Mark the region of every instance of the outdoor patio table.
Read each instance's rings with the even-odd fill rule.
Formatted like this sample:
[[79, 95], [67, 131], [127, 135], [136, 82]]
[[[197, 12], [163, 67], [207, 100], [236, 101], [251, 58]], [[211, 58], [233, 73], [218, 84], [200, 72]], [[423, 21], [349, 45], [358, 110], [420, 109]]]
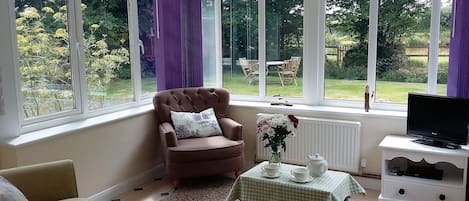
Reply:
[[366, 195], [366, 191], [363, 188], [350, 174], [342, 172], [328, 170], [325, 174], [320, 177], [313, 178], [312, 182], [304, 183], [298, 183], [291, 181], [290, 170], [298, 166], [286, 164], [281, 164], [280, 177], [276, 178], [266, 178], [262, 176], [262, 166], [268, 163], [266, 160], [253, 168], [247, 171], [238, 177], [232, 187], [226, 201], [234, 201], [238, 200], [243, 201], [287, 201], [291, 200], [300, 201], [344, 201], [353, 194], [361, 194]]

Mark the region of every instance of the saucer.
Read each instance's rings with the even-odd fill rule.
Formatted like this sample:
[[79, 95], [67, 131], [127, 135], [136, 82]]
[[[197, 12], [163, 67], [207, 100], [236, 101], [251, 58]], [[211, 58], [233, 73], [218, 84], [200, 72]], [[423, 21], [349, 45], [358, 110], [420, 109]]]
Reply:
[[297, 183], [307, 183], [312, 181], [313, 179], [313, 177], [312, 176], [308, 176], [306, 179], [302, 180], [297, 179], [297, 178], [292, 175], [290, 175], [290, 180]]
[[264, 177], [269, 178], [276, 178], [280, 177], [281, 173], [280, 175], [280, 171], [279, 171], [274, 175], [269, 175], [267, 174], [263, 171], [261, 171], [261, 175]]

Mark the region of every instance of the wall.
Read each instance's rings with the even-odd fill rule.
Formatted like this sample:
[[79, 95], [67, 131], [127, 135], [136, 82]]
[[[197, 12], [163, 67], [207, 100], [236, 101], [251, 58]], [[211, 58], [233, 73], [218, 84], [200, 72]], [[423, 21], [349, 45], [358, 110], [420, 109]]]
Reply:
[[[163, 163], [160, 154], [159, 140], [155, 132], [154, 114], [150, 112], [145, 114], [87, 129], [24, 146], [12, 148], [0, 147], [0, 168], [18, 166], [63, 159], [72, 159], [75, 165], [78, 187], [80, 196], [91, 196], [154, 167]], [[381, 152], [378, 145], [385, 135], [405, 133], [405, 118], [378, 117], [374, 115], [350, 115], [316, 112], [295, 111], [295, 115], [357, 121], [362, 122], [361, 149], [361, 156], [368, 161], [365, 173], [380, 174], [381, 168]], [[270, 113], [289, 113], [290, 110], [255, 107], [230, 106], [230, 117], [244, 125], [244, 134], [246, 146], [245, 154], [247, 166], [253, 165], [257, 139], [255, 131], [256, 114], [261, 112]]]
[[49, 139], [44, 141], [13, 148], [3, 147], [0, 151], [0, 165], [2, 168], [15, 166], [19, 166], [63, 159], [72, 159], [74, 162], [77, 180], [79, 195], [87, 197], [95, 194], [133, 177], [160, 164], [162, 160], [159, 153], [159, 141], [155, 132], [154, 114], [150, 112], [145, 114], [110, 123], [103, 125], [90, 128], [74, 133], [64, 135]]
[[[334, 119], [357, 121], [361, 122], [361, 157], [367, 160], [367, 166], [363, 173], [374, 174], [380, 174], [381, 170], [381, 151], [378, 146], [384, 136], [391, 134], [404, 134], [406, 131], [406, 119], [404, 118], [387, 117], [367, 114], [355, 115], [348, 115], [342, 114], [339, 116], [336, 114], [324, 112], [305, 112], [304, 110], [292, 112], [296, 115], [310, 117], [314, 117]], [[246, 145], [246, 150], [245, 157], [248, 162], [254, 161], [256, 150], [257, 137], [255, 133], [256, 123], [256, 113], [282, 113], [289, 114], [289, 111], [284, 109], [260, 108], [245, 106], [232, 106], [229, 115], [242, 124], [243, 124], [244, 128], [243, 132]]]

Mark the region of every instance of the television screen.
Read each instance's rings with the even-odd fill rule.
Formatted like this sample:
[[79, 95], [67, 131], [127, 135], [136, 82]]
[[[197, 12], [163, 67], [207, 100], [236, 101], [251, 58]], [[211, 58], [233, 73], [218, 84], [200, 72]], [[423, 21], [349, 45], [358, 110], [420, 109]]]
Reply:
[[408, 100], [407, 132], [408, 135], [418, 136], [439, 142], [443, 142], [467, 145], [469, 113], [469, 99], [433, 95], [409, 93]]

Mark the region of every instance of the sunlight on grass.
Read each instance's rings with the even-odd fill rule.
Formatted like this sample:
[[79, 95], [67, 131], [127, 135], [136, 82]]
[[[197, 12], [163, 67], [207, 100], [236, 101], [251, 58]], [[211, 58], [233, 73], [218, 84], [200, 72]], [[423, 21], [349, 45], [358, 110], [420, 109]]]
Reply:
[[326, 79], [325, 82], [325, 95], [326, 99], [343, 100], [363, 100], [364, 98], [364, 90], [366, 85], [366, 81], [364, 80], [350, 80], [330, 79]]
[[[416, 92], [425, 93], [427, 90], [427, 83], [413, 83], [384, 81], [377, 81], [377, 85], [376, 101], [381, 102], [407, 104], [407, 96], [408, 92]], [[341, 100], [348, 100], [363, 101], [364, 95], [364, 88], [367, 82], [363, 80], [348, 80], [326, 79], [325, 84], [326, 88], [325, 93], [326, 99]], [[224, 88], [228, 89], [232, 95], [246, 95], [257, 96], [259, 89], [257, 81], [249, 85], [244, 76], [235, 74], [231, 77], [227, 76], [224, 77]], [[293, 84], [288, 84], [283, 87], [280, 85], [279, 78], [275, 76], [269, 76], [267, 86], [267, 96], [271, 96], [279, 94], [285, 97], [302, 97], [302, 79], [298, 77], [298, 87]], [[130, 80], [119, 80], [112, 82], [107, 92], [109, 98], [116, 100], [129, 100], [132, 96]], [[144, 93], [151, 93], [155, 91], [157, 82], [153, 79], [142, 79], [142, 86]], [[437, 94], [446, 95], [446, 84], [437, 84]]]
[[143, 95], [150, 94], [156, 92], [157, 89], [156, 80], [155, 78], [143, 78], [142, 81], [142, 93]]
[[[381, 102], [405, 104], [407, 103], [408, 92], [415, 92], [426, 93], [427, 83], [410, 83], [402, 82], [378, 81], [377, 84], [378, 88], [377, 89], [376, 98], [377, 102]], [[348, 80], [326, 79], [325, 87], [326, 86], [325, 95], [326, 93], [326, 99], [363, 101], [364, 97], [364, 88], [367, 82], [363, 80]], [[224, 86], [226, 88], [233, 94], [240, 94], [258, 96], [258, 85], [256, 84], [249, 85], [244, 79], [244, 77], [238, 76], [234, 76], [233, 78], [225, 79]], [[298, 86], [290, 85], [283, 87], [279, 84], [273, 83], [267, 85], [268, 92], [268, 96], [279, 94], [286, 97], [302, 97], [302, 82], [300, 78], [299, 80]], [[444, 95], [446, 92], [446, 84], [439, 84], [437, 87], [438, 94]]]

